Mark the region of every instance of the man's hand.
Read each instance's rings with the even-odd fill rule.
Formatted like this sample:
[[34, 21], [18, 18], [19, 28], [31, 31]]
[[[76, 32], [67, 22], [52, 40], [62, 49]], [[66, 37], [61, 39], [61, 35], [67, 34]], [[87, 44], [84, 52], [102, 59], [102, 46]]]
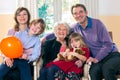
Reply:
[[87, 63], [91, 62], [96, 63], [98, 63], [98, 60], [95, 58], [89, 57], [86, 62]]

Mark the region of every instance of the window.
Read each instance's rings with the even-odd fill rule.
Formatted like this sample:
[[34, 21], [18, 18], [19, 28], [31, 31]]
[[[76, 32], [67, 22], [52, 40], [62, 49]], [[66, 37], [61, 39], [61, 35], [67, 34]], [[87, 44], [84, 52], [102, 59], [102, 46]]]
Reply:
[[48, 30], [48, 31], [52, 29], [53, 21], [54, 14], [53, 13], [53, 0], [49, 0], [49, 2], [46, 0], [38, 0], [38, 7], [39, 5], [38, 9], [38, 13], [39, 17], [43, 18], [46, 22], [47, 26], [46, 24], [46, 30]]
[[64, 20], [68, 22], [70, 25], [74, 23], [75, 21], [72, 16], [71, 11], [71, 6], [77, 3], [79, 3], [79, 0], [62, 0], [62, 21], [64, 21]]
[[[53, 24], [57, 21], [62, 21], [60, 20], [64, 21], [64, 20], [71, 25], [71, 23], [72, 25], [75, 21], [72, 16], [71, 13], [71, 11], [70, 10], [72, 5], [78, 3], [86, 4], [85, 5], [89, 13], [88, 12], [88, 16], [96, 18], [98, 18], [98, 10], [99, 12], [98, 6], [98, 2], [100, 1], [96, 0], [17, 0], [17, 7], [23, 6], [24, 7], [28, 8], [32, 16], [31, 15], [31, 19], [38, 18], [38, 15], [46, 21], [47, 25], [46, 30], [44, 34], [47, 34], [45, 33], [51, 32]], [[38, 7], [38, 11], [37, 9]]]
[[46, 22], [47, 25], [46, 30], [44, 34], [48, 33], [52, 31], [52, 27], [56, 21], [65, 21], [71, 25], [74, 21], [75, 22], [71, 14], [71, 10], [70, 10], [72, 5], [76, 3], [79, 3], [79, 0], [48, 0], [50, 1], [46, 0], [39, 0], [37, 1], [38, 3], [38, 11], [39, 17], [43, 18]]
[[54, 16], [53, 11], [54, 13], [53, 8], [53, 0], [49, 0], [49, 2], [46, 0], [38, 0], [38, 15], [39, 17], [44, 19], [46, 23], [46, 27], [45, 32], [41, 35], [39, 36], [42, 37], [51, 32], [52, 31], [52, 27], [54, 22], [53, 23], [54, 19], [53, 20]]

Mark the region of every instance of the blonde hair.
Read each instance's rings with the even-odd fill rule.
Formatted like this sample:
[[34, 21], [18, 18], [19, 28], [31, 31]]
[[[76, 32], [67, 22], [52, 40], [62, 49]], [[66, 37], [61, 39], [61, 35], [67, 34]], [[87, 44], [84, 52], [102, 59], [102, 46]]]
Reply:
[[64, 25], [64, 27], [65, 27], [67, 31], [67, 35], [68, 35], [70, 30], [70, 26], [65, 22], [59, 21], [61, 22], [56, 22], [54, 25], [53, 29], [55, 36], [57, 36], [56, 33], [57, 35], [57, 30], [59, 25]]
[[80, 41], [80, 48], [84, 47], [88, 47], [86, 43], [84, 41], [82, 37], [79, 33], [72, 33], [69, 37], [69, 46], [71, 49], [71, 45], [70, 44], [72, 39], [76, 41]]
[[38, 35], [44, 32], [46, 26], [45, 21], [41, 18], [37, 18], [39, 19], [36, 19], [32, 21], [31, 20], [30, 27], [33, 23], [35, 25], [39, 23], [40, 23], [40, 25], [41, 29], [37, 35]]

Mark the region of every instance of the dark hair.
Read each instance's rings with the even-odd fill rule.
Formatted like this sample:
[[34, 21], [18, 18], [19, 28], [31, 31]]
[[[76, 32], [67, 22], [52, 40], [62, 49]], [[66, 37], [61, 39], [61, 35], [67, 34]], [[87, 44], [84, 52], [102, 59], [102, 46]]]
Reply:
[[38, 35], [44, 32], [46, 25], [45, 21], [41, 18], [37, 19], [36, 19], [32, 21], [31, 20], [30, 27], [33, 23], [35, 25], [39, 23], [40, 23], [41, 30], [40, 31], [37, 35]]
[[27, 12], [28, 18], [27, 25], [29, 25], [30, 21], [30, 14], [27, 8], [23, 7], [19, 7], [16, 11], [14, 15], [14, 19], [16, 23], [14, 27], [15, 31], [19, 31], [19, 24], [17, 19], [17, 15], [22, 11], [25, 10]]
[[86, 5], [80, 4], [76, 4], [71, 7], [71, 12], [73, 15], [73, 8], [80, 7], [82, 7], [86, 13], [87, 10], [85, 6]]

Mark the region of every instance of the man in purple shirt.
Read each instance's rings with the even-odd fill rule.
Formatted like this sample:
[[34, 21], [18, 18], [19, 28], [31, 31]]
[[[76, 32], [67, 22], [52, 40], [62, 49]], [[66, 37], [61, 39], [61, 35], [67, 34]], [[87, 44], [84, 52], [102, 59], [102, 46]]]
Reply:
[[107, 30], [105, 26], [100, 20], [91, 18], [87, 16], [87, 12], [86, 7], [82, 4], [76, 4], [71, 7], [71, 12], [74, 18], [77, 22], [78, 23], [74, 24], [72, 28], [73, 32], [76, 32], [82, 35], [83, 38], [87, 44], [90, 49], [91, 53], [91, 57], [87, 60], [87, 63], [92, 62], [92, 64], [90, 70], [90, 74], [91, 80], [102, 80], [102, 76], [104, 76], [105, 80], [117, 80], [115, 76], [118, 70], [119, 68], [120, 70], [120, 55], [117, 48], [114, 43], [113, 43]]

